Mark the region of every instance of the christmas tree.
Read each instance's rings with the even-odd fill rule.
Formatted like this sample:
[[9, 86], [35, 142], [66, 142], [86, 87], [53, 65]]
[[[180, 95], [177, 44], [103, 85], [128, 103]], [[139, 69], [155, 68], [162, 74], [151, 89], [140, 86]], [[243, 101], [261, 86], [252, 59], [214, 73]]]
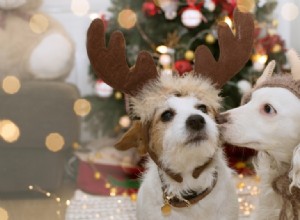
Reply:
[[[112, 5], [110, 9], [112, 16], [106, 22], [107, 39], [113, 31], [120, 30], [124, 33], [127, 45], [126, 49], [129, 66], [131, 66], [135, 63], [138, 52], [144, 50], [151, 52], [161, 72], [166, 74], [174, 72], [181, 74], [191, 71], [193, 67], [194, 54], [195, 48], [201, 44], [208, 46], [217, 60], [219, 52], [217, 34], [217, 25], [220, 21], [224, 21], [234, 30], [232, 19], [233, 12], [236, 7], [243, 11], [247, 11], [253, 13], [256, 21], [255, 38], [252, 57], [243, 69], [229, 82], [223, 87], [221, 95], [224, 97], [224, 109], [229, 109], [239, 105], [242, 94], [248, 90], [262, 71], [266, 63], [270, 60], [276, 60], [278, 64], [276, 68], [283, 68], [286, 61], [284, 53], [285, 51], [284, 42], [276, 31], [278, 21], [273, 18], [273, 12], [276, 7], [276, 1], [266, 1], [262, 3], [252, 0], [132, 0], [112, 0]], [[101, 97], [88, 97], [92, 104], [94, 110], [90, 115], [88, 119], [94, 123], [93, 127], [99, 130], [99, 124], [103, 125], [102, 129], [108, 133], [115, 133], [129, 126], [130, 121], [125, 112], [124, 97], [120, 92], [109, 90], [103, 82], [96, 78], [91, 68], [90, 73], [96, 83], [97, 92]], [[110, 118], [107, 114], [111, 114]], [[110, 127], [104, 125], [110, 125]]]

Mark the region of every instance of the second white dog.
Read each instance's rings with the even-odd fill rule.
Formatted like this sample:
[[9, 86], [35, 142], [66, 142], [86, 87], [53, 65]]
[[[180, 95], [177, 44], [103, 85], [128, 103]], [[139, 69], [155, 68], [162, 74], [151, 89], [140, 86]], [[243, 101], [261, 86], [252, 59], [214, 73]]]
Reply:
[[244, 101], [245, 105], [227, 112], [223, 114], [223, 133], [224, 139], [228, 142], [237, 146], [241, 146], [251, 148], [259, 151], [256, 163], [256, 170], [261, 179], [261, 192], [259, 198], [259, 204], [257, 205], [254, 220], [292, 219], [299, 219], [299, 208], [300, 166], [300, 61], [297, 55], [294, 51], [289, 51], [288, 56], [292, 69], [292, 74], [283, 74], [271, 77], [275, 66], [275, 61], [270, 62], [263, 74], [258, 80], [252, 92], [244, 97]]

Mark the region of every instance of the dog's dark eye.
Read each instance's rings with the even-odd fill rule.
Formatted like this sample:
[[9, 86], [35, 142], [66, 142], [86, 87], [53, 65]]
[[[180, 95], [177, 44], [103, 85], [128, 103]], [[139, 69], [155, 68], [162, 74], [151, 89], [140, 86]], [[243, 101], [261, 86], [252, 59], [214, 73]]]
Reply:
[[199, 104], [201, 105], [197, 105], [196, 108], [197, 109], [203, 112], [203, 113], [207, 113], [207, 106], [203, 104]]
[[161, 116], [161, 121], [166, 122], [171, 121], [173, 118], [175, 114], [174, 111], [168, 110], [164, 112], [163, 112]]
[[263, 111], [268, 114], [276, 114], [277, 113], [275, 109], [272, 105], [269, 104], [265, 104], [263, 107]]

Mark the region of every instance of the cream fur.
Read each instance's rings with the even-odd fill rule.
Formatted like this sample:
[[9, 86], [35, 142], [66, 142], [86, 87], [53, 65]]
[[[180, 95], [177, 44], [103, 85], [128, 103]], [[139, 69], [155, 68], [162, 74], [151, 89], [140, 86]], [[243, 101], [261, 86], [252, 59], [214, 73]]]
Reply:
[[[30, 28], [29, 23], [29, 18], [35, 13], [41, 13], [37, 9], [41, 2], [40, 0], [27, 0], [25, 5], [23, 5], [15, 9], [8, 10], [5, 16], [4, 28], [0, 28], [0, 79], [8, 75], [14, 75], [22, 79], [28, 79], [35, 78], [35, 69], [32, 68], [33, 63], [39, 62], [39, 60], [35, 61], [31, 60], [31, 55], [35, 49], [40, 50], [39, 55], [44, 57], [42, 58], [55, 66], [57, 63], [61, 63], [62, 59], [59, 55], [55, 56], [48, 54], [47, 48], [39, 45], [43, 45], [43, 40], [47, 38], [47, 36], [55, 34], [64, 38], [70, 48], [68, 51], [61, 51], [61, 53], [66, 55], [63, 59], [64, 63], [55, 69], [55, 74], [51, 77], [48, 73], [48, 78], [56, 79], [65, 78], [70, 72], [73, 66], [74, 56], [74, 44], [62, 26], [52, 18], [44, 14], [43, 14], [48, 20], [49, 24], [48, 28], [44, 33], [38, 34], [34, 33]], [[55, 40], [51, 41], [48, 37], [48, 44], [51, 45], [53, 50], [60, 51], [62, 45]], [[44, 65], [40, 64], [39, 71], [47, 71], [50, 65]], [[21, 18], [15, 14], [21, 13], [23, 17], [28, 17], [28, 19]], [[0, 13], [7, 9], [0, 7]]]
[[142, 121], [145, 122], [151, 119], [154, 113], [157, 106], [164, 103], [168, 98], [172, 96], [176, 93], [180, 93], [184, 96], [188, 95], [196, 97], [199, 99], [209, 103], [213, 107], [215, 111], [218, 111], [220, 107], [220, 101], [221, 99], [218, 95], [220, 91], [216, 89], [212, 85], [211, 81], [207, 79], [200, 76], [195, 76], [191, 73], [183, 77], [174, 76], [170, 75], [161, 75], [157, 81], [148, 83], [137, 96], [132, 98], [131, 100], [134, 107], [133, 110], [133, 114], [140, 116]]

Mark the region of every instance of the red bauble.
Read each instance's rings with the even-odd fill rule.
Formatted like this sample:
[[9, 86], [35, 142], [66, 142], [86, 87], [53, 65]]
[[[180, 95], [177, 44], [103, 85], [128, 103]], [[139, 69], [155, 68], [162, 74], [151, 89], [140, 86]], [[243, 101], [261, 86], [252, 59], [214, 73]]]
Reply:
[[213, 0], [213, 2], [217, 5], [221, 5], [221, 6], [224, 12], [225, 10], [229, 16], [232, 17], [234, 9], [236, 8], [237, 4], [237, 0]]
[[179, 75], [181, 75], [187, 72], [189, 72], [193, 69], [191, 63], [189, 61], [185, 60], [179, 60], [177, 61], [176, 61], [174, 65], [176, 70], [178, 71]]
[[148, 16], [153, 16], [157, 14], [158, 10], [156, 6], [153, 2], [145, 2], [144, 4], [143, 2], [142, 11]]

